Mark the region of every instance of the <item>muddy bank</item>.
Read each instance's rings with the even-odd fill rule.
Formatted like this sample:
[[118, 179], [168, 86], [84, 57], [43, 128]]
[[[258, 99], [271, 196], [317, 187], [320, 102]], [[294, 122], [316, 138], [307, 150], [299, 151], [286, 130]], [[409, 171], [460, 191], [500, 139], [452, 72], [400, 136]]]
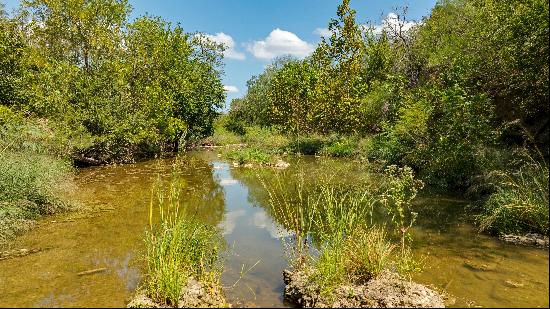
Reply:
[[175, 307], [182, 308], [219, 308], [221, 307], [228, 308], [232, 306], [227, 303], [220, 286], [216, 286], [206, 285], [192, 278], [188, 281], [187, 285], [182, 288], [177, 306], [170, 306], [156, 302], [146, 295], [145, 291], [138, 291], [135, 297], [128, 303], [127, 308], [171, 308]]
[[532, 234], [527, 234], [523, 236], [519, 235], [504, 235], [500, 237], [503, 241], [515, 244], [520, 245], [532, 246], [542, 248], [549, 248], [549, 237], [538, 234], [530, 233]]
[[357, 307], [364, 308], [412, 307], [418, 308], [421, 307], [444, 307], [443, 297], [436, 292], [422, 285], [404, 279], [398, 275], [389, 271], [385, 271], [379, 276], [361, 285], [345, 285], [336, 289], [334, 297], [329, 299], [320, 295], [320, 290], [319, 286], [309, 280], [306, 272], [302, 271], [293, 271], [285, 270], [283, 273], [285, 284], [284, 294], [286, 299], [302, 307], [309, 308], [324, 308], [329, 307], [336, 308], [340, 307], [347, 308]]

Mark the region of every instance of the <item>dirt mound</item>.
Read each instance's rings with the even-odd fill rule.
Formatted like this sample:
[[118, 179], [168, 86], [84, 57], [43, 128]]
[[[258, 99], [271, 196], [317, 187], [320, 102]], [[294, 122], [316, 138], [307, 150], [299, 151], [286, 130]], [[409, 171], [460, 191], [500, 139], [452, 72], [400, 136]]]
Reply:
[[355, 307], [372, 308], [403, 307], [444, 307], [443, 297], [436, 292], [420, 284], [408, 281], [396, 274], [388, 271], [383, 272], [380, 276], [361, 285], [347, 285], [339, 287], [330, 300], [320, 295], [320, 291], [319, 286], [309, 280], [307, 274], [302, 271], [293, 272], [286, 270], [282, 273], [286, 284], [285, 291], [285, 298], [303, 307], [310, 308], [336, 307], [347, 308]]
[[[231, 307], [226, 301], [219, 287], [204, 286], [203, 284], [193, 279], [190, 279], [185, 287], [182, 288], [178, 302], [178, 308], [210, 308]], [[170, 306], [156, 302], [150, 298], [143, 292], [138, 292], [137, 294], [127, 306], [129, 308], [170, 308]]]

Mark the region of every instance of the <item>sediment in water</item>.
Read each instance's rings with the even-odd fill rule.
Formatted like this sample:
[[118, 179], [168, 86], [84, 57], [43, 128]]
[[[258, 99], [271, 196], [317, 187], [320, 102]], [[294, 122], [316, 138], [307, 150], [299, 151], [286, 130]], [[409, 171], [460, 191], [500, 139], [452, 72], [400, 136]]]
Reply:
[[284, 293], [286, 299], [304, 308], [353, 308], [351, 307], [368, 308], [411, 307], [418, 308], [423, 307], [438, 308], [445, 307], [443, 297], [438, 293], [420, 284], [409, 281], [404, 279], [397, 274], [389, 271], [385, 271], [376, 278], [370, 280], [363, 284], [355, 284], [343, 285], [337, 288], [330, 299], [321, 295], [319, 286], [310, 280], [306, 272], [302, 270], [294, 271], [285, 270], [283, 273], [285, 284], [286, 284]]

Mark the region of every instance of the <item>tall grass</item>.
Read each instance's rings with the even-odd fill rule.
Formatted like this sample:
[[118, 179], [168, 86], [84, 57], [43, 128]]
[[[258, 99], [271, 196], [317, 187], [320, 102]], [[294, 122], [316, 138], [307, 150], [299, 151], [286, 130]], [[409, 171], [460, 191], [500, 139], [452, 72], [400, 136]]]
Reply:
[[[144, 288], [148, 296], [158, 303], [173, 306], [178, 306], [182, 290], [191, 278], [198, 281], [203, 285], [217, 287], [221, 276], [221, 265], [218, 258], [218, 253], [223, 247], [223, 238], [215, 227], [205, 224], [180, 205], [180, 192], [185, 185], [174, 171], [167, 189], [163, 189], [159, 179], [151, 192], [152, 197], [149, 212], [149, 218], [150, 228], [145, 237], [146, 246], [147, 278]], [[155, 211], [155, 206], [160, 218], [160, 223], [155, 226], [153, 215]]]
[[549, 168], [548, 164], [541, 155], [539, 161], [526, 152], [517, 154], [519, 168], [512, 170], [497, 170], [490, 173], [488, 178], [495, 190], [484, 203], [482, 213], [477, 217], [481, 231], [487, 231], [494, 234], [519, 234], [531, 232], [549, 235]]
[[331, 184], [322, 182], [312, 185], [306, 185], [303, 180], [293, 183], [283, 182], [278, 175], [271, 181], [263, 180], [263, 184], [268, 192], [272, 213], [285, 228], [293, 233], [293, 237], [283, 242], [293, 268], [307, 272], [310, 280], [318, 285], [323, 295], [330, 297], [338, 286], [344, 283], [360, 283], [375, 277], [385, 269], [407, 270], [398, 266], [403, 263], [402, 258], [411, 256], [398, 253], [387, 232], [385, 225], [375, 225], [372, 220], [375, 209], [380, 203], [380, 197], [377, 190], [365, 185], [356, 184], [352, 186]]
[[30, 228], [34, 220], [43, 215], [50, 214], [69, 208], [70, 204], [66, 199], [64, 193], [71, 189], [72, 174], [73, 170], [68, 160], [58, 155], [63, 147], [52, 130], [44, 123], [39, 121], [27, 121], [7, 108], [0, 105], [0, 244], [5, 243], [20, 233]]

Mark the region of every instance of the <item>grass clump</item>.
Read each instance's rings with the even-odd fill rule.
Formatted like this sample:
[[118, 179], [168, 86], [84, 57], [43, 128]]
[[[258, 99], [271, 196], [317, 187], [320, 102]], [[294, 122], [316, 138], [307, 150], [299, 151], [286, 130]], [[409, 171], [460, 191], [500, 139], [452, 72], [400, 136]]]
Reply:
[[201, 288], [212, 293], [213, 300], [221, 296], [221, 289], [220, 282], [222, 267], [218, 255], [224, 244], [222, 236], [215, 227], [204, 223], [180, 206], [179, 193], [183, 185], [174, 172], [167, 194], [161, 189], [152, 189], [151, 196], [155, 195], [161, 222], [155, 226], [153, 222], [154, 202], [152, 198], [150, 205], [150, 228], [145, 237], [146, 251], [147, 276], [143, 288], [146, 295], [156, 303], [171, 306], [188, 306], [187, 299], [183, 299], [182, 295], [191, 280], [198, 282]]
[[[410, 169], [396, 169], [387, 172], [386, 176], [392, 179], [385, 188], [375, 188], [362, 184], [346, 185], [338, 185], [321, 182], [307, 187], [301, 182], [283, 185], [278, 179], [273, 183], [264, 183], [269, 195], [271, 210], [284, 227], [294, 233], [293, 237], [285, 243], [292, 267], [296, 270], [306, 272], [310, 281], [319, 287], [321, 295], [331, 298], [338, 287], [348, 284], [361, 284], [380, 275], [385, 270], [396, 271], [405, 276], [419, 270], [419, 263], [413, 258], [409, 247], [410, 241], [405, 241], [405, 234], [414, 221], [409, 222], [399, 216], [401, 212], [405, 218], [415, 215], [410, 213], [410, 202], [416, 195], [404, 192], [417, 192], [417, 183]], [[380, 222], [376, 214], [383, 213], [391, 219]]]
[[244, 148], [240, 149], [235, 149], [227, 151], [224, 155], [228, 159], [232, 160], [237, 163], [242, 165], [243, 164], [249, 163], [253, 164], [266, 165], [275, 161], [275, 156], [261, 149], [257, 148]]
[[515, 171], [497, 170], [489, 174], [490, 183], [494, 186], [494, 192], [485, 200], [481, 214], [477, 216], [480, 230], [489, 232], [493, 234], [512, 234], [537, 233], [545, 235], [549, 234], [549, 165], [544, 159], [536, 160], [526, 152], [517, 156], [521, 162], [517, 163], [518, 167]]

